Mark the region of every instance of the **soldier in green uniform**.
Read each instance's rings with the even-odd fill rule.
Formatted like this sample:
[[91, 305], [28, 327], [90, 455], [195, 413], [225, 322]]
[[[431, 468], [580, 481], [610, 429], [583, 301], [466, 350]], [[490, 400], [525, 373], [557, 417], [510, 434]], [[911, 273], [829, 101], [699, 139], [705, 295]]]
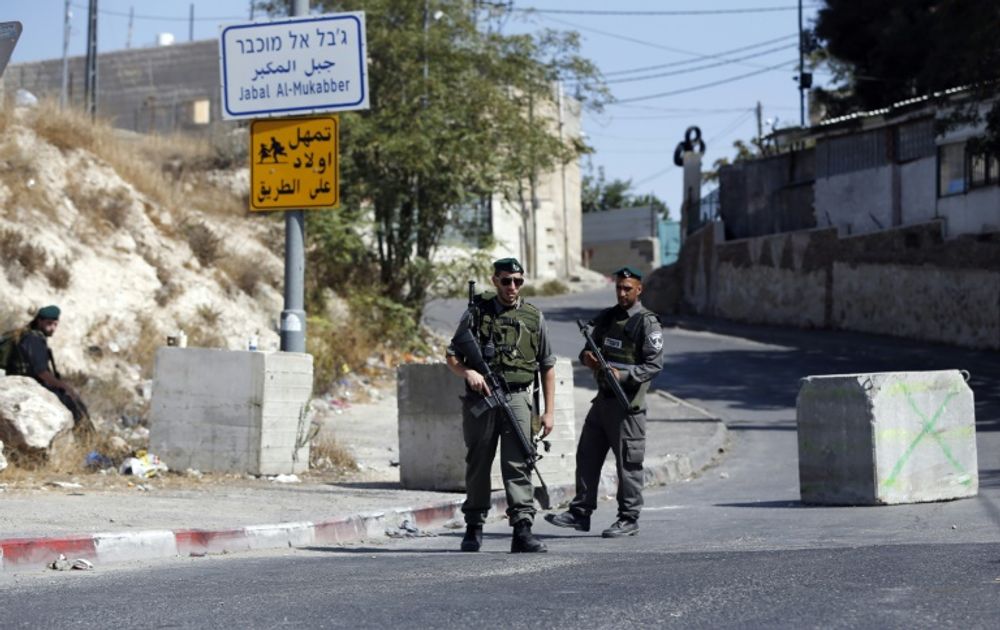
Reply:
[[645, 396], [651, 381], [662, 369], [662, 330], [656, 315], [641, 305], [639, 298], [642, 291], [641, 274], [630, 266], [615, 271], [617, 305], [602, 311], [592, 322], [594, 339], [631, 403], [631, 413], [626, 413], [597, 371], [599, 364], [596, 356], [585, 348], [580, 357], [583, 364], [595, 371], [598, 382], [598, 393], [585, 420], [576, 453], [576, 494], [566, 512], [547, 516], [546, 520], [557, 526], [589, 531], [591, 513], [596, 509], [600, 472], [609, 448], [614, 452], [618, 479], [618, 518], [601, 536], [608, 538], [638, 534], [638, 518], [642, 506], [643, 464], [645, 449]]
[[[532, 397], [531, 392], [537, 370], [541, 370], [541, 387], [546, 409], [540, 420], [543, 437], [552, 431], [556, 359], [549, 346], [544, 318], [540, 310], [520, 298], [519, 293], [524, 281], [523, 268], [515, 258], [495, 260], [492, 281], [497, 294], [477, 296], [475, 303], [462, 316], [455, 338], [477, 324], [479, 329], [473, 331], [493, 372], [503, 377], [509, 387], [510, 405], [525, 435], [531, 435]], [[489, 391], [482, 374], [466, 366], [453, 344], [448, 348], [446, 360], [451, 371], [464, 379], [467, 391], [463, 399], [463, 431], [466, 448], [466, 499], [462, 506], [467, 528], [460, 550], [474, 552], [481, 548], [483, 527], [490, 507], [490, 476], [498, 442], [500, 446], [501, 470], [508, 503], [507, 515], [513, 530], [511, 552], [543, 552], [547, 549], [531, 532], [534, 515], [532, 479], [522, 447], [499, 411], [480, 408], [481, 395]]]
[[[56, 367], [52, 352], [48, 345], [48, 338], [54, 334], [59, 324], [60, 310], [56, 305], [49, 305], [38, 310], [37, 314], [27, 326], [5, 335], [7, 343], [12, 344], [4, 368], [8, 375], [19, 375], [31, 377], [55, 394], [59, 399], [72, 413], [75, 426], [81, 426], [81, 421], [88, 416], [86, 407], [76, 390], [62, 379]], [[89, 420], [83, 427], [89, 427]]]

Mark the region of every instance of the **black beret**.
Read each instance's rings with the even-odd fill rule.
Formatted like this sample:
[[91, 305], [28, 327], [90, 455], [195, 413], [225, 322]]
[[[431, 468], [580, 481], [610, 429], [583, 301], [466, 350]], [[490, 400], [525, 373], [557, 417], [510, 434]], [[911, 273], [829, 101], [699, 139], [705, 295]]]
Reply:
[[516, 258], [511, 257], [509, 258], [501, 258], [493, 262], [494, 273], [506, 272], [513, 273], [523, 273], [524, 270], [522, 266]]
[[631, 266], [626, 266], [615, 271], [613, 275], [622, 278], [634, 278], [640, 281], [642, 280], [642, 274]]
[[58, 320], [61, 312], [58, 306], [54, 305], [49, 305], [39, 309], [36, 316], [39, 319]]

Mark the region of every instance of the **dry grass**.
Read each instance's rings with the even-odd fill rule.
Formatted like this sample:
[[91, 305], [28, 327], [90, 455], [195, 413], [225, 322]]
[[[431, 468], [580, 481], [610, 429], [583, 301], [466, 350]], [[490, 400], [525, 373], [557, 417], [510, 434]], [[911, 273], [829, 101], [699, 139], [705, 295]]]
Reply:
[[338, 443], [332, 436], [317, 436], [310, 445], [310, 469], [343, 471], [355, 471], [359, 470], [357, 462], [349, 450]]
[[48, 280], [51, 287], [58, 290], [62, 290], [67, 289], [71, 281], [72, 275], [70, 270], [66, 263], [62, 261], [56, 261], [45, 270], [45, 275]]
[[106, 234], [124, 227], [127, 223], [128, 213], [132, 203], [132, 197], [128, 189], [124, 187], [119, 187], [111, 191], [94, 189], [84, 190], [78, 181], [73, 178], [66, 187], [65, 192], [81, 214], [97, 219], [96, 224]]
[[139, 365], [143, 378], [152, 378], [156, 352], [159, 347], [165, 345], [165, 335], [156, 325], [151, 316], [143, 314], [138, 317], [138, 331], [136, 341], [127, 351], [126, 357], [129, 362]]
[[221, 321], [222, 313], [216, 308], [207, 304], [202, 304], [197, 309], [195, 322], [182, 326], [188, 338], [188, 345], [192, 347], [215, 348], [227, 348], [227, 340], [217, 331]]
[[48, 214], [52, 214], [54, 209], [42, 186], [38, 184], [38, 171], [31, 159], [20, 146], [9, 140], [0, 144], [0, 153], [3, 157], [0, 161], [0, 179], [9, 191], [10, 195], [0, 212], [6, 215], [10, 210], [18, 208], [37, 208]]
[[210, 267], [218, 260], [222, 253], [221, 246], [221, 238], [217, 235], [204, 223], [188, 223], [181, 227], [187, 241], [195, 257], [203, 267]]
[[274, 273], [269, 271], [259, 260], [243, 255], [230, 255], [220, 259], [217, 266], [232, 282], [239, 290], [251, 297], [257, 297], [261, 285], [277, 286], [278, 282]]
[[[49, 476], [54, 475], [73, 475], [90, 471], [86, 464], [87, 455], [93, 451], [107, 455], [115, 452], [111, 442], [114, 433], [107, 431], [72, 431], [57, 437], [48, 451], [25, 453], [13, 451], [7, 455], [11, 466], [3, 472], [3, 481], [21, 484], [35, 481], [35, 475]], [[121, 462], [112, 459], [116, 465]]]
[[26, 240], [24, 235], [18, 231], [4, 228], [0, 233], [0, 262], [8, 271], [16, 264], [25, 274], [30, 275], [44, 270], [48, 262], [48, 256], [44, 249]]
[[162, 307], [166, 305], [182, 292], [179, 284], [173, 281], [173, 276], [171, 271], [156, 254], [147, 250], [143, 252], [144, 260], [155, 269], [157, 278], [161, 285], [155, 292], [154, 298], [158, 306]]
[[348, 370], [364, 364], [366, 360], [377, 346], [376, 342], [359, 326], [337, 325], [327, 320], [318, 318], [308, 318], [307, 352], [313, 356], [314, 393], [318, 395], [329, 391], [333, 384]]
[[[54, 101], [44, 101], [30, 114], [29, 123], [36, 133], [54, 146], [65, 152], [77, 149], [89, 151], [109, 164], [121, 177], [154, 202], [172, 210], [194, 205], [205, 211], [220, 214], [245, 214], [246, 207], [237, 196], [204, 183], [200, 176], [205, 170], [220, 167], [219, 150], [208, 139], [178, 134], [168, 136], [139, 134], [115, 129], [105, 120], [99, 119], [95, 121], [82, 111], [73, 108], [61, 109]], [[192, 188], [197, 188], [197, 194], [192, 195]]]

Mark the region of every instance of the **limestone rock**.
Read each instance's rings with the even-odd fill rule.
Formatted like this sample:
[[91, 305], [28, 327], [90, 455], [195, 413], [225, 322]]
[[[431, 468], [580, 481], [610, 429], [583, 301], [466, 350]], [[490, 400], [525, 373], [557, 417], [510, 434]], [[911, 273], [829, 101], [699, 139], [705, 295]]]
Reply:
[[55, 438], [61, 434], [71, 431], [73, 424], [72, 414], [59, 400], [56, 395], [46, 389], [31, 378], [20, 376], [11, 376], [0, 379], [0, 438], [13, 450], [48, 450]]
[[0, 442], [0, 472], [7, 468], [8, 464], [6, 459], [3, 454], [4, 444], [1, 440]]

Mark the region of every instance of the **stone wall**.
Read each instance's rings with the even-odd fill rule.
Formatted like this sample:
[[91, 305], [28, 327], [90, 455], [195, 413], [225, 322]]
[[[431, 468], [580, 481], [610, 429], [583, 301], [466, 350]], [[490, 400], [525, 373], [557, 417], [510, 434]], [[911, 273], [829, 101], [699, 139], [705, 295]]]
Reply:
[[993, 233], [944, 241], [942, 222], [931, 223], [851, 237], [838, 237], [836, 229], [819, 229], [723, 242], [718, 237], [723, 228], [717, 223], [694, 233], [685, 243], [677, 265], [657, 270], [648, 278], [643, 302], [660, 313], [689, 312], [754, 323], [851, 330], [935, 341], [977, 348], [1000, 349], [1000, 234]]

